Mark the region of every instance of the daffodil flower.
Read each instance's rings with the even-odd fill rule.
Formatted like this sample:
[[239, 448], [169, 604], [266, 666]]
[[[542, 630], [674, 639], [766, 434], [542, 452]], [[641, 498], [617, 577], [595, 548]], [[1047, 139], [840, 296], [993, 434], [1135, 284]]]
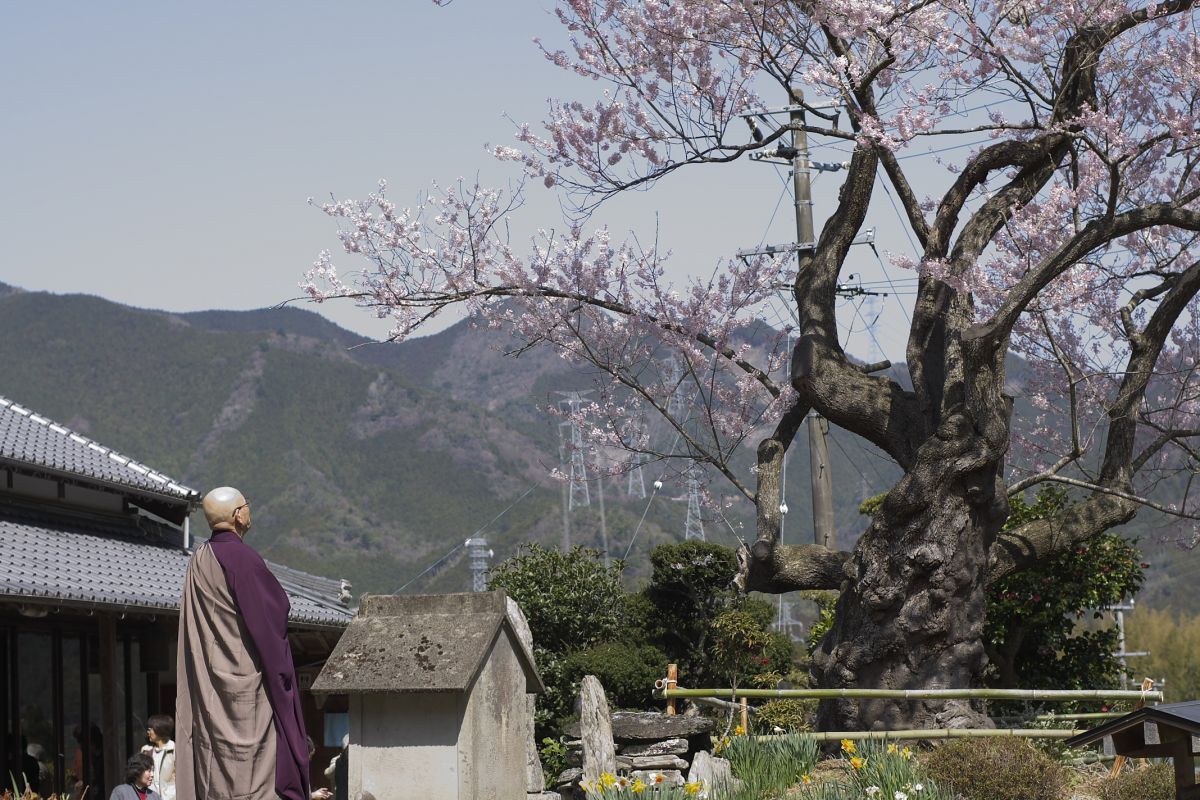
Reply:
[[843, 739], [841, 742], [841, 749], [845, 752], [851, 754], [856, 753], [856, 745], [854, 741], [850, 739]]

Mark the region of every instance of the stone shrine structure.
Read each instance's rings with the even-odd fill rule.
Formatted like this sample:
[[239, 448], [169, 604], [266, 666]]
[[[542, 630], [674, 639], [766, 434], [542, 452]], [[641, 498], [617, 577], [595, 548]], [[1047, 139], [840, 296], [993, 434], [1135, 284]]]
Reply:
[[534, 766], [529, 764], [533, 720], [528, 696], [545, 690], [538, 675], [523, 616], [503, 591], [438, 595], [367, 596], [311, 688], [314, 693], [350, 696], [349, 797], [366, 792], [381, 800], [510, 800], [528, 796]]

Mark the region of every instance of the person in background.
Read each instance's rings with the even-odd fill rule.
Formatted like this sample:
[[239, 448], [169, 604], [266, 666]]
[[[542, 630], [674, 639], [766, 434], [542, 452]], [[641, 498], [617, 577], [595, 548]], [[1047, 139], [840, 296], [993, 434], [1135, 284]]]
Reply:
[[160, 796], [150, 786], [154, 776], [154, 767], [153, 760], [148, 754], [138, 752], [129, 758], [126, 767], [125, 782], [115, 787], [109, 800], [161, 800]]
[[147, 721], [147, 739], [150, 743], [143, 747], [141, 752], [150, 756], [153, 762], [154, 773], [151, 787], [164, 800], [175, 800], [175, 764], [174, 719], [168, 715], [156, 714], [149, 717]]
[[[333, 796], [333, 792], [327, 788], [322, 787], [320, 788], [313, 788], [310, 794], [310, 800], [332, 800]], [[309, 761], [311, 761], [316, 749], [315, 743], [311, 737], [306, 737]]]

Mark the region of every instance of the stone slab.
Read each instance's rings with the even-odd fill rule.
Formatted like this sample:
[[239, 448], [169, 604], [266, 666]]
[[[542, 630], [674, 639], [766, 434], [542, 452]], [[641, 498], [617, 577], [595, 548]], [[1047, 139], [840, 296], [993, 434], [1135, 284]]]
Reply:
[[688, 769], [689, 762], [675, 755], [668, 754], [664, 755], [644, 756], [631, 757], [632, 768], [639, 770], [656, 770], [663, 769], [684, 770]]
[[616, 754], [608, 703], [601, 683], [595, 676], [587, 675], [582, 680], [580, 690], [581, 713], [580, 718], [580, 737], [583, 743], [582, 754], [583, 780], [590, 784], [595, 783], [603, 773], [616, 773]]
[[[677, 738], [688, 738], [710, 733], [714, 727], [714, 721], [701, 717], [687, 717], [656, 712], [615, 711], [611, 715], [611, 731], [615, 740], [622, 743], [649, 742]], [[569, 737], [580, 738], [580, 724], [576, 722], [566, 726], [564, 733]]]
[[626, 756], [680, 755], [687, 754], [689, 747], [688, 740], [684, 738], [674, 738], [661, 741], [644, 743], [640, 742], [622, 744], [618, 749], [618, 754]]

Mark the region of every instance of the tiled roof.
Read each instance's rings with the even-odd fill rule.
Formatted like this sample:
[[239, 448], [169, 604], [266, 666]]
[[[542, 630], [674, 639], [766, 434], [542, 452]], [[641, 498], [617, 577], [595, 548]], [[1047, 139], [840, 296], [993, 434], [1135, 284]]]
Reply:
[[[0, 599], [27, 598], [32, 601], [57, 602], [66, 605], [104, 605], [134, 611], [177, 612], [189, 556], [177, 543], [179, 531], [142, 517], [54, 516], [20, 505], [0, 504]], [[342, 582], [314, 576], [267, 562], [291, 600], [291, 623], [302, 626], [345, 627], [353, 613], [340, 600]]]
[[179, 499], [195, 500], [199, 492], [176, 482], [170, 478], [30, 410], [0, 395], [0, 459], [24, 463], [97, 480], [105, 483], [137, 489]]

